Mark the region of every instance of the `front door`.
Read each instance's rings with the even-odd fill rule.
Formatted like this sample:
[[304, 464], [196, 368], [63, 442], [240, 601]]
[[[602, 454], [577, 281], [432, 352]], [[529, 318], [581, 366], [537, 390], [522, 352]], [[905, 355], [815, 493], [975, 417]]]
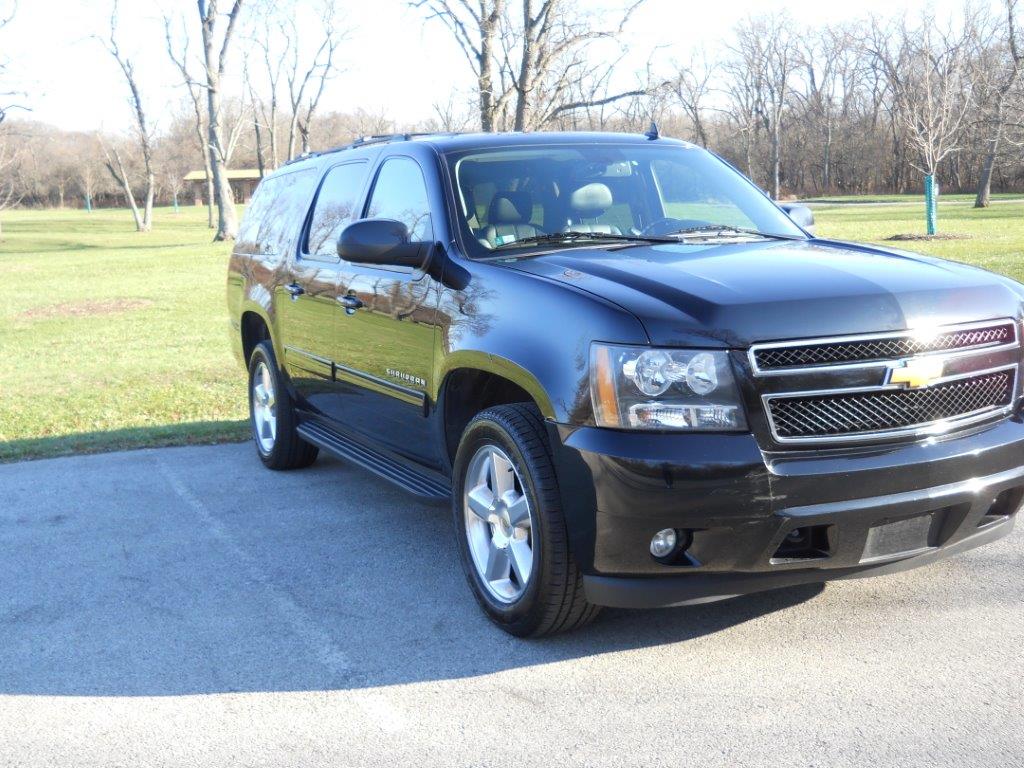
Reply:
[[[410, 458], [437, 466], [441, 456], [426, 417], [426, 399], [432, 372], [438, 284], [421, 269], [382, 268], [346, 263], [340, 273], [340, 299], [350, 304], [341, 321], [336, 373], [338, 385], [345, 388], [345, 427]], [[409, 156], [391, 156], [382, 163], [375, 179], [364, 217], [400, 220], [408, 226], [411, 241], [433, 242], [431, 208], [421, 167]]]

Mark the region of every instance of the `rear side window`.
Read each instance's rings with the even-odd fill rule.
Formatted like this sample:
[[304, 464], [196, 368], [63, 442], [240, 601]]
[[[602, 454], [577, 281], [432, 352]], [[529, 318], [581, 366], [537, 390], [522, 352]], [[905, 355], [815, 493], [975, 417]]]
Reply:
[[337, 260], [337, 242], [343, 228], [358, 216], [357, 208], [367, 173], [367, 164], [363, 162], [340, 165], [330, 169], [321, 185], [314, 209], [306, 241], [305, 252], [315, 258]]
[[312, 168], [281, 175], [274, 175], [261, 182], [245, 215], [239, 231], [237, 251], [258, 254], [283, 254], [292, 248], [296, 234], [303, 221], [309, 194], [317, 176]]
[[430, 209], [424, 177], [418, 164], [410, 158], [396, 157], [385, 161], [378, 174], [367, 211], [367, 218], [383, 218], [401, 221], [408, 227], [411, 241], [432, 241], [433, 237]]

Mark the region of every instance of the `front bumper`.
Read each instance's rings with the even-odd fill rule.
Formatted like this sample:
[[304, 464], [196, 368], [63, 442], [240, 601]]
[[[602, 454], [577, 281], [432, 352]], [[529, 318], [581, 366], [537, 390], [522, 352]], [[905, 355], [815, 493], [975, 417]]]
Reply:
[[[552, 425], [562, 494], [574, 555], [583, 571], [587, 598], [597, 604], [619, 607], [651, 607], [697, 602], [799, 584], [889, 573], [923, 565], [997, 539], [1011, 531], [1024, 489], [1024, 424], [1019, 417], [943, 439], [869, 449], [764, 453], [751, 435], [658, 435]], [[652, 534], [664, 528], [675, 528], [693, 538], [689, 547], [666, 562], [651, 557], [648, 547]], [[786, 537], [806, 533], [816, 546], [792, 549]]]

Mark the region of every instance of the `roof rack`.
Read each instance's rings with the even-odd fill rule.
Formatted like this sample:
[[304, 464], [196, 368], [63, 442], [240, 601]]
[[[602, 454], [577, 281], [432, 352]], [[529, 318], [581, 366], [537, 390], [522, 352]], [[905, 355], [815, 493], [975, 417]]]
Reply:
[[348, 144], [342, 145], [316, 152], [307, 152], [295, 157], [282, 165], [287, 165], [314, 157], [317, 157], [369, 145], [402, 141], [408, 141], [414, 138], [428, 136], [450, 136], [459, 135], [459, 132], [404, 132], [406, 133], [380, 134], [358, 137]]

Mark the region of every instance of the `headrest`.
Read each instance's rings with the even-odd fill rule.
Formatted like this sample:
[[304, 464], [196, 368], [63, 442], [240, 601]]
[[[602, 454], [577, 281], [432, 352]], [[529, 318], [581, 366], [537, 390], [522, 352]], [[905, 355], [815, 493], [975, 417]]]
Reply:
[[579, 215], [592, 217], [599, 215], [609, 209], [613, 204], [613, 199], [611, 191], [607, 185], [600, 183], [591, 183], [577, 189], [570, 195], [569, 204], [572, 210]]
[[528, 222], [532, 215], [532, 199], [530, 193], [523, 191], [509, 191], [495, 194], [490, 203], [488, 215], [488, 224], [516, 224]]

